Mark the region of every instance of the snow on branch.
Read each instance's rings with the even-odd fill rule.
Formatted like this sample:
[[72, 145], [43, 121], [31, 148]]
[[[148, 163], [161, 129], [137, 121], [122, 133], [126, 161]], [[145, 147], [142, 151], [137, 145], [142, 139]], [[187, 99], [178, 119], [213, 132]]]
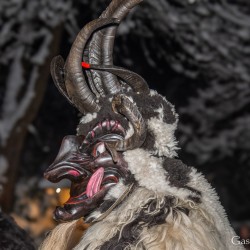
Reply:
[[35, 87], [38, 77], [38, 67], [43, 65], [49, 54], [49, 47], [53, 37], [52, 30], [57, 26], [67, 21], [69, 15], [72, 22], [72, 17], [69, 13], [71, 12], [71, 1], [67, 0], [52, 1], [46, 0], [37, 1], [13, 0], [3, 0], [0, 4], [0, 53], [1, 51], [0, 63], [7, 68], [7, 73], [5, 77], [5, 89], [3, 99], [3, 104], [1, 109], [0, 126], [0, 145], [5, 145], [13, 129], [17, 127], [20, 120], [26, 113], [35, 96]]
[[[166, 77], [166, 88], [171, 90], [175, 86], [168, 86], [168, 79], [164, 72], [164, 65], [168, 65], [176, 74], [194, 83], [189, 88], [185, 82], [179, 84], [179, 88], [192, 90], [192, 99], [188, 95], [181, 103], [180, 113], [181, 123], [179, 127], [181, 147], [194, 156], [199, 163], [203, 164], [228, 157], [228, 150], [234, 153], [239, 151], [246, 156], [250, 149], [249, 137], [250, 127], [244, 125], [249, 122], [250, 112], [250, 7], [249, 0], [232, 1], [234, 0], [213, 1], [199, 0], [194, 1], [182, 0], [146, 0], [134, 14], [129, 16], [122, 25], [119, 33], [125, 45], [134, 40], [138, 48], [143, 48], [143, 55], [148, 64], [158, 73]], [[124, 48], [118, 52], [121, 58], [132, 57]], [[245, 138], [245, 142], [239, 140]]]

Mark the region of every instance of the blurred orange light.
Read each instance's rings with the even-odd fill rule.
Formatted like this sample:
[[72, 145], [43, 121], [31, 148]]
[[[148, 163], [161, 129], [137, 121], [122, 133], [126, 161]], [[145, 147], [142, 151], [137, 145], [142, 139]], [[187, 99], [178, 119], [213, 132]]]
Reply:
[[61, 188], [61, 190], [58, 194], [59, 201], [60, 205], [63, 205], [70, 197], [70, 189], [68, 188]]
[[47, 195], [54, 195], [55, 194], [55, 190], [52, 188], [46, 188], [46, 191]]

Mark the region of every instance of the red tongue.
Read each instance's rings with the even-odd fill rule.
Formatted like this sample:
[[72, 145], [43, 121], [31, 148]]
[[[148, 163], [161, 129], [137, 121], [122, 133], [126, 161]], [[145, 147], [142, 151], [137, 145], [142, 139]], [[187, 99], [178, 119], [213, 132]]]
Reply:
[[91, 197], [95, 195], [96, 193], [100, 191], [100, 188], [101, 184], [104, 174], [104, 168], [102, 167], [100, 167], [91, 177], [87, 185], [86, 191], [86, 195], [89, 197]]

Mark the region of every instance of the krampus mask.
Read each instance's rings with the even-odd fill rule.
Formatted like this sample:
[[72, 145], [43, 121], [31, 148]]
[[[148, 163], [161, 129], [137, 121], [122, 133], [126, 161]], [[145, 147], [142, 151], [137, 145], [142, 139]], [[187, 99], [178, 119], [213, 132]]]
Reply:
[[79, 218], [87, 215], [94, 209], [103, 203], [105, 196], [110, 188], [120, 182], [128, 183], [133, 178], [122, 153], [135, 148], [147, 148], [152, 152], [158, 148], [154, 145], [156, 139], [152, 131], [148, 131], [147, 122], [152, 118], [160, 115], [164, 121], [171, 124], [176, 122], [176, 117], [173, 111], [173, 107], [162, 97], [149, 89], [147, 84], [143, 78], [137, 74], [124, 68], [114, 66], [112, 58], [114, 38], [118, 25], [132, 7], [139, 3], [139, 0], [131, 1], [113, 1], [101, 17], [87, 24], [79, 33], [73, 45], [65, 64], [61, 56], [55, 57], [51, 64], [51, 69], [53, 80], [60, 91], [67, 99], [73, 105], [84, 115], [78, 127], [76, 136], [66, 136], [63, 141], [58, 155], [55, 161], [45, 173], [45, 177], [53, 182], [57, 182], [64, 178], [72, 180], [70, 198], [63, 207], [56, 208], [55, 219], [65, 221]]
[[[61, 207], [56, 208], [54, 215], [55, 219], [62, 222], [72, 221], [83, 217], [86, 222], [92, 223], [78, 249], [124, 249], [128, 246], [140, 246], [139, 249], [175, 249], [171, 244], [180, 244], [187, 247], [177, 249], [208, 249], [203, 247], [207, 244], [217, 249], [231, 249], [230, 240], [226, 242], [234, 233], [225, 217], [223, 209], [218, 201], [217, 196], [202, 175], [198, 174], [194, 168], [186, 166], [179, 160], [175, 159], [177, 147], [177, 143], [174, 136], [178, 118], [172, 105], [163, 97], [155, 91], [149, 89], [147, 84], [141, 76], [129, 70], [113, 65], [113, 47], [115, 35], [120, 22], [134, 6], [142, 0], [113, 0], [109, 6], [99, 18], [87, 24], [78, 34], [65, 63], [61, 56], [55, 57], [51, 64], [52, 77], [59, 90], [73, 106], [77, 108], [83, 115], [77, 129], [77, 135], [66, 136], [63, 140], [59, 153], [54, 162], [45, 173], [45, 177], [52, 182], [57, 182], [65, 178], [72, 181], [69, 200]], [[158, 241], [155, 248], [150, 248]], [[170, 233], [166, 232], [172, 228]]]

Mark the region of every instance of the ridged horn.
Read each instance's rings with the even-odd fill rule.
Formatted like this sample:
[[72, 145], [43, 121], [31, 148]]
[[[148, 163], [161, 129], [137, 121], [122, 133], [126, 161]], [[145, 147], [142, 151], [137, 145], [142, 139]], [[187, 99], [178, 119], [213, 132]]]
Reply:
[[[97, 32], [93, 36], [90, 42], [88, 50], [89, 50], [83, 60], [97, 65], [103, 64], [106, 65], [113, 65], [113, 50], [115, 35], [118, 27], [108, 27]], [[108, 94], [115, 94], [121, 91], [120, 83], [116, 75], [112, 74], [109, 72], [98, 72], [94, 70], [89, 71], [91, 72], [86, 72], [89, 78], [92, 78], [96, 89], [102, 97]], [[143, 0], [113, 0], [106, 10], [102, 14], [99, 18], [116, 18], [122, 20], [128, 13], [131, 9]]]
[[52, 78], [56, 87], [57, 87], [59, 91], [68, 101], [71, 105], [75, 106], [72, 102], [69, 97], [65, 86], [64, 77], [64, 60], [60, 54], [52, 59], [50, 66], [50, 70]]
[[103, 19], [97, 19], [91, 22], [84, 26], [77, 36], [72, 46], [65, 65], [65, 84], [68, 95], [70, 99], [79, 110], [80, 112], [84, 114], [87, 112], [95, 112], [99, 110], [99, 105], [96, 101], [96, 96], [92, 93], [87, 84], [84, 77], [81, 64], [83, 52], [87, 42], [94, 31], [105, 26], [110, 25], [118, 24], [119, 20], [113, 18], [111, 19], [101, 18]]
[[119, 113], [123, 115], [129, 120], [133, 127], [134, 131], [133, 135], [130, 137], [121, 141], [119, 141], [112, 143], [108, 143], [109, 147], [114, 149], [117, 151], [123, 151], [130, 150], [135, 148], [139, 148], [143, 143], [145, 141], [146, 135], [146, 124], [138, 108], [127, 96], [123, 94], [119, 94], [114, 97], [112, 101], [112, 107], [114, 112]]
[[115, 75], [122, 79], [124, 81], [131, 86], [132, 89], [137, 93], [143, 93], [148, 94], [150, 90], [146, 81], [141, 76], [134, 72], [121, 67], [104, 65], [90, 65], [90, 69], [94, 69], [104, 71], [106, 71]]

